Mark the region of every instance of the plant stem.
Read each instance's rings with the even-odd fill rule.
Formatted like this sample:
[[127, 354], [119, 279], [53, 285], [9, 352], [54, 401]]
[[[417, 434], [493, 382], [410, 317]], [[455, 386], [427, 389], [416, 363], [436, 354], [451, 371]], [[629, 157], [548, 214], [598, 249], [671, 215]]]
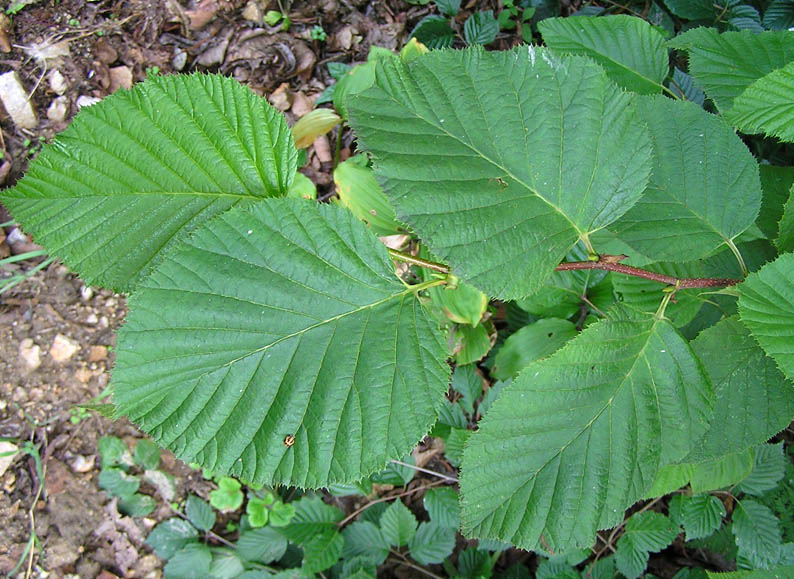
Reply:
[[458, 479], [441, 473], [413, 465], [397, 460], [391, 460], [392, 463], [413, 469], [417, 471], [432, 475], [453, 483], [457, 483]]
[[390, 549], [390, 553], [399, 557], [400, 559], [394, 561], [399, 564], [404, 565], [418, 571], [429, 577], [436, 579], [442, 579], [441, 577], [427, 570], [412, 563], [403, 555], [397, 551]]
[[581, 270], [588, 270], [592, 269], [609, 271], [642, 278], [674, 286], [678, 289], [706, 288], [732, 286], [744, 281], [740, 279], [712, 278], [678, 278], [618, 263], [627, 256], [600, 255], [599, 261], [565, 262], [556, 267], [556, 271]]
[[446, 274], [450, 274], [450, 269], [448, 266], [416, 257], [390, 248], [387, 249], [390, 256], [394, 259], [442, 273]]
[[742, 256], [738, 249], [732, 240], [728, 240], [726, 243], [731, 250], [734, 254], [738, 262], [743, 275], [745, 277], [749, 274]]
[[443, 481], [435, 481], [435, 482], [425, 485], [417, 487], [394, 496], [382, 497], [368, 503], [350, 514], [337, 524], [340, 529], [362, 512], [366, 510], [375, 504], [392, 500], [398, 499], [405, 496], [440, 485]]

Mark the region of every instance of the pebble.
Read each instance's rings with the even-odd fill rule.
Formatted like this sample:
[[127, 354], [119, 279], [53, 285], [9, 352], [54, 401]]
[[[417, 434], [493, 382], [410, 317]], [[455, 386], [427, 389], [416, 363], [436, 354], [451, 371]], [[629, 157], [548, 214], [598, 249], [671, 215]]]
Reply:
[[96, 314], [92, 312], [86, 318], [85, 323], [89, 325], [96, 325], [99, 321], [99, 320]]
[[171, 63], [175, 70], [179, 71], [183, 70], [186, 65], [188, 56], [186, 52], [181, 50], [177, 51], [173, 58], [172, 57]]
[[77, 98], [76, 103], [78, 109], [93, 105], [101, 101], [101, 98], [86, 95], [82, 95]]
[[80, 290], [81, 298], [84, 302], [90, 301], [94, 295], [94, 292], [91, 286], [87, 286], [83, 285]]
[[97, 362], [101, 361], [106, 360], [108, 355], [108, 349], [104, 346], [95, 345], [90, 347], [88, 358], [89, 362]]
[[85, 473], [90, 471], [94, 468], [95, 464], [95, 455], [86, 456], [80, 455], [76, 455], [69, 463], [72, 470], [77, 473]]
[[32, 338], [25, 338], [20, 342], [19, 349], [19, 355], [27, 369], [31, 371], [35, 370], [41, 365], [40, 350], [40, 346], [34, 344]]
[[50, 356], [57, 362], [62, 363], [68, 361], [79, 349], [79, 344], [73, 340], [61, 334], [57, 334], [54, 340], [51, 348], [49, 352]]
[[79, 367], [75, 373], [75, 377], [80, 383], [86, 384], [90, 381], [93, 376], [93, 372], [89, 368], [85, 367]]
[[60, 95], [64, 95], [68, 88], [68, 84], [65, 78], [61, 72], [56, 69], [52, 69], [48, 75], [48, 80], [50, 87], [56, 94]]
[[19, 128], [34, 129], [37, 125], [37, 118], [26, 91], [17, 72], [12, 71], [0, 75], [0, 98], [8, 114]]
[[262, 8], [257, 0], [249, 0], [244, 9], [242, 15], [244, 19], [261, 25], [263, 21], [263, 12]]
[[46, 113], [48, 119], [55, 122], [61, 122], [65, 119], [69, 111], [69, 101], [67, 97], [63, 96], [59, 96], [54, 99], [49, 106]]
[[4, 441], [0, 441], [0, 476], [2, 476], [15, 459], [18, 453], [18, 447], [10, 442]]
[[128, 90], [131, 89], [133, 82], [133, 77], [132, 70], [126, 66], [117, 66], [109, 69], [110, 79], [110, 92], [112, 93], [121, 88]]

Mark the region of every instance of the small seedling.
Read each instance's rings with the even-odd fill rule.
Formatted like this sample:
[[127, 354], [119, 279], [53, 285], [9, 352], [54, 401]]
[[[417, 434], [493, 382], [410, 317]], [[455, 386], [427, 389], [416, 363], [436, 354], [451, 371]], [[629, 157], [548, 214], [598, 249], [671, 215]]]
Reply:
[[310, 31], [310, 35], [312, 39], [320, 42], [325, 42], [327, 35], [323, 27], [319, 25], [315, 25]]

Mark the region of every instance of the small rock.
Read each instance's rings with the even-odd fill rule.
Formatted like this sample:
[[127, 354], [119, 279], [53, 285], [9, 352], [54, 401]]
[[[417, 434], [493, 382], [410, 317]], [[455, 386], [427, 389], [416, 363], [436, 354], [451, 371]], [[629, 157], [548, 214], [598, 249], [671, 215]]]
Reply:
[[49, 354], [57, 362], [62, 363], [68, 361], [79, 349], [79, 344], [71, 339], [61, 334], [57, 334], [54, 340], [51, 348]]
[[92, 371], [86, 367], [79, 367], [75, 373], [75, 377], [80, 383], [86, 384], [90, 381], [93, 375]]
[[34, 344], [32, 338], [25, 338], [20, 342], [19, 349], [19, 355], [23, 362], [26, 368], [30, 371], [36, 370], [41, 365], [40, 352], [40, 346]]
[[112, 298], [108, 298], [105, 302], [105, 307], [108, 309], [113, 309], [117, 307], [118, 305], [118, 300], [114, 297], [110, 297]]
[[102, 361], [107, 359], [108, 354], [107, 347], [95, 345], [90, 347], [89, 354], [88, 358], [89, 362], [97, 362]]
[[79, 110], [85, 107], [93, 105], [101, 101], [101, 98], [86, 95], [82, 95], [77, 98], [76, 104]]
[[249, 0], [244, 9], [243, 10], [242, 15], [244, 19], [261, 25], [263, 21], [263, 12], [262, 8], [257, 0]]
[[81, 298], [85, 303], [91, 300], [94, 294], [93, 289], [89, 286], [83, 285], [80, 291]]
[[52, 69], [48, 75], [48, 80], [50, 87], [56, 94], [60, 95], [64, 95], [68, 88], [68, 84], [65, 78], [61, 72], [56, 69]]
[[101, 316], [99, 320], [98, 326], [101, 328], [108, 328], [109, 326], [109, 321], [107, 317], [108, 316]]
[[97, 317], [96, 313], [92, 312], [86, 317], [85, 323], [89, 325], [96, 325], [99, 321], [98, 317]]
[[10, 442], [4, 441], [0, 441], [0, 476], [2, 476], [15, 459], [18, 453], [18, 447]]
[[77, 473], [85, 473], [90, 471], [94, 468], [95, 464], [95, 455], [86, 456], [80, 455], [76, 455], [70, 462], [69, 464], [72, 470]]
[[16, 71], [12, 71], [0, 75], [0, 98], [7, 112], [17, 126], [21, 128], [30, 129], [34, 129], [37, 125], [37, 120], [35, 112], [28, 98], [27, 92], [23, 86], [20, 77]]
[[128, 90], [132, 88], [133, 78], [132, 70], [126, 66], [119, 66], [109, 69], [110, 77], [110, 87], [109, 89], [112, 94], [120, 88]]
[[46, 114], [48, 119], [55, 122], [60, 122], [65, 119], [69, 111], [69, 101], [67, 97], [63, 96], [59, 96], [52, 101], [47, 110]]
[[174, 56], [171, 61], [171, 63], [175, 70], [179, 71], [183, 70], [186, 65], [187, 61], [187, 52], [179, 50]]

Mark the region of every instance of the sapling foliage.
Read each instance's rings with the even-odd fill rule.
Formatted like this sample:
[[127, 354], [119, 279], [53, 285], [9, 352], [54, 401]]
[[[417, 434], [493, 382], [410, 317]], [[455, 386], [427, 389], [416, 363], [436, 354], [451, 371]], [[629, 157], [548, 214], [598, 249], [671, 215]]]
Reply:
[[[563, 328], [563, 334], [528, 358], [497, 356], [493, 372], [507, 381], [478, 425], [450, 420], [448, 448], [461, 450], [461, 525], [466, 536], [503, 541], [528, 549], [559, 553], [591, 545], [595, 531], [619, 524], [632, 503], [689, 485], [703, 491], [738, 482], [724, 466], [782, 430], [794, 416], [794, 206], [790, 195], [794, 169], [762, 167], [735, 130], [792, 140], [794, 33], [719, 32], [696, 28], [668, 43], [657, 29], [636, 18], [543, 20], [539, 29], [549, 47], [523, 46], [500, 52], [475, 48], [373, 58], [352, 92], [335, 92], [391, 206], [377, 223], [398, 223], [423, 248], [421, 256], [387, 249], [370, 228], [344, 207], [288, 198], [297, 168], [297, 155], [286, 120], [263, 100], [231, 79], [210, 75], [154, 77], [81, 112], [69, 129], [43, 150], [25, 178], [0, 196], [18, 221], [87, 281], [129, 293], [129, 315], [120, 333], [112, 383], [114, 408], [185, 460], [256, 483], [318, 488], [360, 480], [407, 454], [444, 412], [450, 381], [450, 336], [476, 336], [485, 351], [457, 363], [476, 361], [490, 349], [494, 327], [484, 307], [487, 300], [523, 310], [529, 326]], [[668, 534], [667, 522], [649, 515], [631, 524], [624, 541], [645, 557], [665, 541], [642, 543], [644, 524]], [[681, 87], [670, 60], [671, 48], [688, 55], [692, 87]], [[434, 313], [446, 286], [468, 288], [463, 304]], [[704, 91], [712, 113], [683, 95]], [[395, 512], [396, 544], [410, 543]], [[393, 259], [410, 264], [410, 273], [397, 277]], [[362, 157], [348, 172], [370, 170]], [[740, 44], [741, 59], [727, 61]]]

